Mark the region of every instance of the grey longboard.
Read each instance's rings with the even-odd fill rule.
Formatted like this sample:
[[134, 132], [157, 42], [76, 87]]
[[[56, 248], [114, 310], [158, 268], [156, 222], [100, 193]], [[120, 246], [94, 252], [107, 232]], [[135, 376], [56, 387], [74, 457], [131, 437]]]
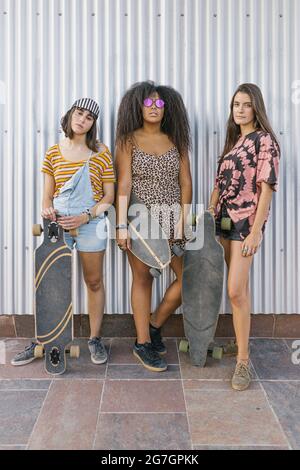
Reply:
[[213, 216], [206, 210], [197, 224], [197, 229], [196, 236], [203, 239], [203, 245], [200, 249], [194, 250], [186, 250], [184, 257], [183, 277], [182, 286], [183, 310], [183, 317], [185, 334], [188, 341], [189, 352], [192, 364], [203, 367], [206, 361], [209, 346], [213, 339], [215, 334], [222, 297], [224, 272], [224, 251], [222, 245], [215, 239], [215, 224]]
[[[131, 240], [131, 246], [130, 251], [145, 264], [151, 268], [150, 272], [154, 277], [158, 277], [163, 269], [168, 266], [171, 260], [171, 250], [169, 245], [167, 236], [158, 221], [153, 217], [145, 204], [133, 193], [131, 193], [128, 211], [128, 228]], [[184, 251], [176, 247], [172, 250], [176, 256], [181, 256]]]
[[[55, 222], [43, 219], [43, 228], [39, 225], [33, 226], [33, 235], [39, 235], [43, 230], [44, 234], [44, 241], [35, 251], [35, 321], [36, 337], [38, 344], [35, 349], [35, 357], [41, 357], [45, 352], [45, 368], [47, 372], [54, 375], [58, 375], [64, 373], [66, 369], [66, 349], [73, 339], [72, 285], [72, 252], [69, 247], [65, 244], [63, 233], [63, 229]], [[79, 357], [79, 346], [71, 346], [70, 352], [72, 357]]]

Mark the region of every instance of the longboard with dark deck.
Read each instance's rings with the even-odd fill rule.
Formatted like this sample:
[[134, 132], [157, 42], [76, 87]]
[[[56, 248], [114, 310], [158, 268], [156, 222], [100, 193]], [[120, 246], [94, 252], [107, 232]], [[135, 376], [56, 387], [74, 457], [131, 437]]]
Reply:
[[[34, 305], [36, 338], [38, 343], [35, 349], [35, 357], [41, 357], [45, 352], [45, 368], [48, 373], [55, 375], [59, 375], [64, 373], [66, 369], [66, 356], [67, 348], [73, 340], [72, 282], [72, 251], [66, 244], [64, 240], [63, 229], [55, 222], [43, 218], [43, 228], [39, 225], [33, 225], [33, 235], [40, 235], [42, 231], [44, 235], [43, 243], [35, 249], [35, 300]], [[79, 346], [71, 346], [70, 351], [71, 357], [79, 357]]]

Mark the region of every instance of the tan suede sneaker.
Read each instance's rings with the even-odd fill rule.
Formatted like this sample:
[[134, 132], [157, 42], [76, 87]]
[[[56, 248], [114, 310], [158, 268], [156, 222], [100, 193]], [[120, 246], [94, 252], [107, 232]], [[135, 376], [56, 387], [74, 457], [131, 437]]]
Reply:
[[247, 364], [243, 362], [238, 362], [236, 366], [234, 374], [232, 378], [232, 389], [242, 391], [248, 388], [250, 384], [252, 376], [249, 364]]

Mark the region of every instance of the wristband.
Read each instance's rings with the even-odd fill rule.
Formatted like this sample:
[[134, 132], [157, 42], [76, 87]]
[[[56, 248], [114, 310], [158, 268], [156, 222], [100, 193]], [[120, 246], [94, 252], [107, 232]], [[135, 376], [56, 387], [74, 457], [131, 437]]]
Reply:
[[83, 213], [87, 214], [88, 216], [88, 221], [85, 223], [89, 224], [89, 223], [93, 218], [93, 217], [89, 209], [86, 209]]

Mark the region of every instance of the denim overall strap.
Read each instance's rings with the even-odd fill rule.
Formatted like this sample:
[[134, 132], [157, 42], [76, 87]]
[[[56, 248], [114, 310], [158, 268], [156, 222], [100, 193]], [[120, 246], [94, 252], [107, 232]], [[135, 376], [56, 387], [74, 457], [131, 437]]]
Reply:
[[63, 185], [58, 196], [53, 201], [54, 208], [58, 210], [60, 215], [76, 215], [81, 213], [88, 208], [92, 207], [95, 203], [90, 177], [89, 164], [90, 159], [92, 156], [92, 152], [83, 166]]

